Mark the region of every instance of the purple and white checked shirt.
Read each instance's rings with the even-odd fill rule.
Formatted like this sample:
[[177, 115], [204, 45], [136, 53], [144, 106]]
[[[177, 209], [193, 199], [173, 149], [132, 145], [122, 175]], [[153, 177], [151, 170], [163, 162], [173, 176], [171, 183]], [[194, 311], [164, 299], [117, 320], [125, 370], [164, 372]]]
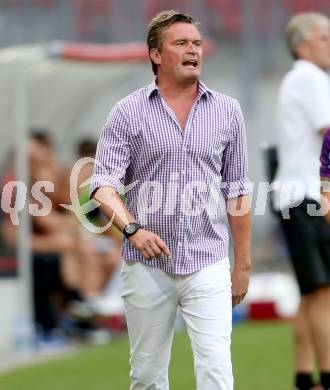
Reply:
[[131, 261], [137, 261], [160, 268], [167, 273], [181, 275], [192, 273], [228, 257], [228, 236], [226, 206], [226, 199], [250, 193], [249, 181], [247, 175], [247, 159], [244, 120], [238, 102], [229, 97], [209, 89], [200, 81], [198, 96], [187, 121], [186, 128], [182, 131], [174, 113], [161, 96], [154, 80], [151, 84], [135, 92], [117, 103], [109, 114], [98, 143], [95, 166], [91, 186], [91, 194], [99, 187], [109, 186], [120, 192], [132, 183], [131, 189], [126, 193], [128, 209], [144, 228], [157, 234], [167, 243], [172, 255], [171, 260], [164, 255], [159, 259], [147, 260], [126, 240], [123, 246], [123, 259]]

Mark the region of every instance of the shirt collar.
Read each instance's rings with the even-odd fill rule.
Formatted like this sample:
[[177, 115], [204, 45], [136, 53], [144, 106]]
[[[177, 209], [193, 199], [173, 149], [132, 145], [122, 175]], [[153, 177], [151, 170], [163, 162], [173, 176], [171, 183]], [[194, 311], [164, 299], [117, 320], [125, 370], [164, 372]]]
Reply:
[[[202, 81], [198, 81], [199, 91], [198, 95], [198, 99], [205, 95], [206, 96], [208, 95], [213, 96], [213, 91], [210, 90]], [[157, 92], [158, 93], [159, 93], [159, 89], [157, 85], [155, 78], [147, 87], [147, 97], [150, 98]]]
[[148, 99], [152, 96], [154, 95], [155, 91], [159, 91], [158, 87], [156, 83], [156, 82], [155, 78], [147, 87], [147, 95]]
[[321, 68], [312, 62], [310, 61], [299, 59], [294, 61], [294, 68], [298, 68], [307, 67], [317, 69], [321, 71], [324, 71]]
[[212, 90], [211, 90], [201, 81], [197, 82], [199, 83], [199, 98], [205, 95], [205, 96], [209, 95], [213, 97], [214, 94]]

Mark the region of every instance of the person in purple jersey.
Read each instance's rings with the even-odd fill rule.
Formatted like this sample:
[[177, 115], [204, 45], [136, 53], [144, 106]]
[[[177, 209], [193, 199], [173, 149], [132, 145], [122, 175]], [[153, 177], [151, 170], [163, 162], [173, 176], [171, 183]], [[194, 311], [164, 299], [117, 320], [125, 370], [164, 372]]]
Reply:
[[325, 209], [328, 210], [325, 217], [330, 224], [330, 188], [329, 184], [330, 180], [330, 128], [324, 132], [322, 148], [320, 158], [321, 167], [320, 165], [321, 189], [321, 204], [324, 205]]
[[321, 165], [320, 170], [320, 174], [321, 178], [330, 178], [330, 128], [324, 132], [323, 141], [320, 159]]
[[[164, 390], [169, 389], [168, 370], [176, 314], [179, 307], [186, 323], [193, 350], [197, 389], [220, 390], [233, 390], [233, 379], [230, 347], [232, 323], [232, 307], [238, 304], [247, 293], [251, 263], [250, 254], [251, 227], [246, 145], [244, 122], [240, 107], [236, 100], [212, 90], [200, 81], [203, 53], [202, 39], [198, 24], [192, 16], [175, 11], [164, 11], [157, 15], [149, 25], [147, 42], [155, 81], [118, 102], [111, 111], [100, 136], [90, 194], [101, 204], [101, 208], [124, 234], [122, 278], [125, 309], [130, 343], [131, 390], [153, 389]], [[229, 236], [227, 220], [231, 228], [234, 250], [234, 263], [231, 273], [228, 255]], [[125, 207], [118, 195], [122, 190], [125, 185], [127, 203]]]
[[302, 13], [292, 17], [287, 26], [286, 33], [288, 47], [294, 59], [293, 67], [284, 77], [280, 87], [278, 98], [278, 137], [279, 167], [275, 179], [279, 185], [276, 195], [276, 202], [282, 227], [288, 246], [290, 257], [297, 279], [301, 294], [300, 306], [294, 322], [295, 372], [295, 390], [313, 390], [313, 371], [319, 370], [322, 389], [330, 389], [330, 226], [324, 217], [324, 210], [320, 193], [320, 180], [319, 163], [323, 135], [330, 126], [330, 79], [327, 72], [330, 68], [330, 22], [327, 16], [315, 13]]

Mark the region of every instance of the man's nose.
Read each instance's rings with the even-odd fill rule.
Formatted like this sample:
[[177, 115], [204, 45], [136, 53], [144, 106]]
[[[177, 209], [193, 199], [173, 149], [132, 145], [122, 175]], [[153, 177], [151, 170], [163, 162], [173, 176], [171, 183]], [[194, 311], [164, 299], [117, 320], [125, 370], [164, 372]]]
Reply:
[[197, 53], [197, 49], [194, 44], [193, 42], [189, 42], [187, 48], [188, 53], [193, 53], [193, 54]]

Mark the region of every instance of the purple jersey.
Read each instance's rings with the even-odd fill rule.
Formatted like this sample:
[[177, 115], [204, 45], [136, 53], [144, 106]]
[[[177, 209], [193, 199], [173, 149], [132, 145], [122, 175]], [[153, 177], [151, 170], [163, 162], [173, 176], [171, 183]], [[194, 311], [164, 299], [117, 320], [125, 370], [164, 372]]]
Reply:
[[321, 162], [320, 173], [321, 177], [330, 177], [330, 127], [326, 132], [323, 139], [323, 143], [321, 152], [320, 161]]

